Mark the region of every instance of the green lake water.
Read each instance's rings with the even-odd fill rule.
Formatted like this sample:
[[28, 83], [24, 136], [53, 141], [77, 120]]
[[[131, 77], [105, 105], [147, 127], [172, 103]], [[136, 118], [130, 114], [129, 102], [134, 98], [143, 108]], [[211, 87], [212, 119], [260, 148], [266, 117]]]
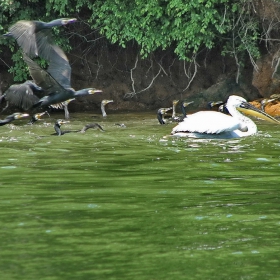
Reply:
[[[31, 126], [24, 120], [0, 127], [0, 271], [1, 279], [55, 280], [60, 279], [132, 279], [136, 280], [191, 279], [280, 279], [280, 149], [279, 126], [258, 121], [259, 134], [248, 138], [228, 140], [164, 139], [163, 136], [169, 134], [174, 125], [159, 125], [154, 112], [133, 114], [111, 114], [105, 119], [87, 114], [72, 114], [71, 122], [61, 127], [65, 130], [80, 130], [86, 123], [97, 122], [103, 126], [105, 132], [91, 129], [84, 133], [69, 133], [62, 136], [52, 136], [54, 119], [62, 115], [53, 115]], [[123, 122], [126, 128], [114, 125]]]

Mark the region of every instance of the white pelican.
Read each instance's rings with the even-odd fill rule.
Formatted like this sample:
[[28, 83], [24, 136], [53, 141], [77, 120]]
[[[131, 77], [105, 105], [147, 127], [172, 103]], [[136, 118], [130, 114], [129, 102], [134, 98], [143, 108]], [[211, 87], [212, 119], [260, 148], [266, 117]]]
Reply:
[[222, 113], [213, 111], [201, 111], [188, 116], [172, 130], [171, 134], [175, 136], [181, 136], [199, 138], [218, 138], [223, 139], [245, 137], [257, 133], [257, 126], [253, 121], [241, 113], [242, 112], [261, 118], [274, 123], [280, 123], [278, 120], [258, 109], [249, 103], [244, 98], [233, 95], [229, 97], [226, 105], [231, 115], [226, 115]]

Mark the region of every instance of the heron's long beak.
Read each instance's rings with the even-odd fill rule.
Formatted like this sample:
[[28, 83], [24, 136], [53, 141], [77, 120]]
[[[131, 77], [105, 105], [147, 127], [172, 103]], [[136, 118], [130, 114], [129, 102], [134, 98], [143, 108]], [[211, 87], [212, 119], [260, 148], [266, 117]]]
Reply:
[[243, 102], [240, 107], [237, 107], [237, 110], [243, 113], [257, 117], [270, 122], [280, 124], [280, 121], [279, 121], [263, 111], [262, 111], [251, 104], [247, 102]]

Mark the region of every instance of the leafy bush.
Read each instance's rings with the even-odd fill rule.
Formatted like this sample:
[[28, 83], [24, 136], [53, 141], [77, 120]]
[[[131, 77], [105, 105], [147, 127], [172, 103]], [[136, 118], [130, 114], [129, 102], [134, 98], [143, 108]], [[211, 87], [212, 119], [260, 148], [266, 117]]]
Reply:
[[[49, 1], [35, 0], [27, 1], [20, 0], [14, 1], [2, 0], [0, 4], [0, 31], [6, 31], [11, 24], [21, 19], [37, 19], [47, 21], [60, 17], [76, 17], [88, 21], [92, 29], [96, 29], [113, 43], [117, 43], [125, 48], [129, 41], [137, 42], [140, 48], [140, 54], [144, 57], [158, 49], [172, 48], [179, 59], [190, 61], [194, 59], [197, 53], [204, 48], [210, 49], [218, 45], [222, 47], [222, 54], [231, 55], [236, 58], [237, 65], [242, 66], [242, 60], [248, 53], [253, 65], [255, 59], [259, 57], [259, 50], [258, 46], [259, 30], [258, 20], [252, 10], [251, 1], [241, 0], [191, 0], [187, 1], [181, 0], [152, 0], [148, 1], [140, 0], [98, 0], [94, 1], [82, 0], [53, 0]], [[14, 73], [16, 80], [25, 79], [25, 69], [20, 61], [19, 55], [14, 55], [15, 66], [11, 67], [10, 71]], [[15, 42], [8, 42], [9, 48], [13, 48]], [[82, 18], [84, 14], [89, 15], [87, 19]], [[8, 44], [1, 39], [0, 43]]]

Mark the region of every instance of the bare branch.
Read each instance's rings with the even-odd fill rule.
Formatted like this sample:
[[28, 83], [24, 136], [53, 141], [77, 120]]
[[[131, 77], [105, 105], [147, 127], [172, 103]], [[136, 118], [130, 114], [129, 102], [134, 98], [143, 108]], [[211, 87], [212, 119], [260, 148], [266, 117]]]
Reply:
[[154, 60], [150, 59], [151, 64], [150, 65], [146, 72], [146, 75], [148, 75], [148, 73], [153, 67], [153, 61]]
[[104, 38], [106, 37], [104, 36], [103, 36], [90, 40], [89, 40], [85, 37], [91, 35], [91, 33], [88, 34], [84, 36], [84, 35], [79, 34], [75, 32], [71, 32], [71, 34], [69, 31], [69, 35], [70, 33], [71, 35], [69, 38], [73, 37], [74, 35], [80, 37], [81, 39], [82, 37], [84, 41], [88, 43], [95, 42]]
[[168, 68], [169, 74], [171, 77], [171, 68], [175, 62], [176, 58], [174, 58], [172, 62]]
[[151, 87], [154, 81], [158, 76], [161, 72], [162, 70], [162, 68], [160, 68], [158, 74], [157, 72], [156, 76], [154, 76], [151, 82], [148, 87], [147, 86], [144, 90], [143, 88], [142, 90], [137, 92], [137, 94], [147, 90]]
[[191, 77], [190, 79], [188, 75], [189, 80], [188, 84], [184, 90], [182, 91], [186, 91], [189, 87], [195, 77], [197, 73], [198, 66], [199, 66], [197, 62], [196, 63], [196, 58], [197, 54], [195, 53], [192, 58], [192, 63], [190, 65], [189, 70], [193, 62], [194, 67], [194, 71], [192, 76]]
[[255, 71], [259, 71], [259, 69], [251, 53], [249, 47], [248, 49], [248, 45], [246, 41], [247, 39], [246, 40], [248, 29], [249, 29], [247, 25], [243, 25], [243, 29], [245, 30], [245, 34], [243, 36], [240, 32], [240, 30], [238, 30], [238, 33], [239, 37], [244, 45], [250, 58], [251, 63], [253, 66]]
[[275, 73], [276, 73], [280, 62], [280, 58], [278, 54], [277, 56], [275, 55], [272, 60], [272, 64], [273, 66], [276, 59], [276, 64], [275, 64], [273, 73], [272, 74], [272, 79], [274, 77]]
[[1, 57], [0, 59], [9, 69], [10, 67]]
[[172, 77], [172, 73], [171, 68], [174, 64], [176, 59], [175, 57], [172, 62], [169, 66], [168, 69], [169, 75], [171, 82], [175, 85], [176, 84], [173, 79]]
[[130, 74], [132, 82], [132, 86], [133, 94], [134, 92], [136, 95], [135, 89], [135, 85], [134, 87], [135, 82], [133, 78], [133, 69], [134, 71], [137, 67], [138, 61], [138, 56], [137, 54], [134, 67], [130, 70]]
[[235, 51], [234, 53], [234, 57], [236, 62], [237, 68], [236, 81], [237, 85], [239, 83], [240, 69], [240, 65], [237, 54], [236, 53]]
[[259, 68], [254, 59], [247, 47], [246, 45], [246, 48], [249, 55], [252, 66], [253, 64], [254, 70], [258, 72], [259, 70]]
[[98, 78], [99, 73], [100, 69], [104, 66], [100, 63], [99, 58], [98, 56], [97, 59], [97, 64], [98, 62], [97, 66], [98, 65], [95, 77], [95, 80], [99, 79]]
[[186, 66], [186, 61], [184, 60], [183, 64], [184, 68], [184, 72], [188, 79], [189, 79], [189, 74], [187, 73]]
[[141, 90], [136, 92], [134, 84], [135, 84], [135, 82], [133, 78], [133, 70], [135, 70], [137, 66], [138, 60], [138, 55], [137, 55], [134, 67], [131, 69], [130, 74], [131, 72], [132, 87], [133, 91], [125, 94], [124, 99], [125, 97], [125, 99], [134, 97], [135, 95], [143, 92], [149, 89], [153, 84], [155, 80], [159, 75], [162, 72], [160, 71], [164, 71], [165, 72], [159, 63], [158, 62], [159, 67], [160, 65], [158, 73], [153, 77], [149, 85], [145, 88]]
[[220, 25], [220, 28], [224, 23], [226, 18], [227, 8], [225, 4], [225, 9], [223, 19]]
[[164, 72], [164, 73], [167, 77], [168, 75], [160, 63], [158, 63], [158, 64], [163, 72]]

